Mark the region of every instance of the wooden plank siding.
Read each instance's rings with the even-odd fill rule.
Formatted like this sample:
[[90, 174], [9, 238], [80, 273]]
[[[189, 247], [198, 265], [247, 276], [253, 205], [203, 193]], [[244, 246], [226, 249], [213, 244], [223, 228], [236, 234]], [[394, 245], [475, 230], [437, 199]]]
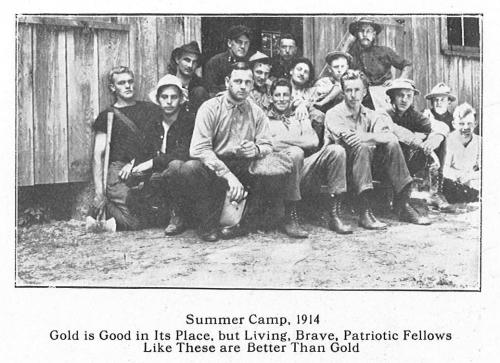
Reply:
[[40, 25], [34, 25], [34, 61], [33, 72], [34, 82], [33, 87], [35, 96], [34, 101], [34, 162], [35, 184], [49, 184], [68, 180], [68, 162], [67, 153], [68, 149], [66, 99], [67, 95], [66, 82], [65, 53], [66, 39], [64, 30], [58, 27], [48, 27]]
[[24, 24], [18, 24], [17, 62], [17, 99], [18, 120], [17, 135], [17, 183], [22, 186], [34, 184], [34, 168], [33, 131], [33, 61], [32, 45], [33, 28]]
[[[165, 76], [172, 49], [195, 39], [201, 46], [201, 16], [107, 16], [102, 17], [72, 17], [65, 20], [57, 19], [26, 18], [18, 23], [17, 104], [17, 167], [18, 185], [25, 185], [87, 181], [90, 177], [92, 134], [90, 126], [99, 112], [109, 106], [113, 100], [108, 88], [107, 74], [110, 68], [117, 65], [129, 65], [136, 75], [136, 94], [138, 99], [146, 99], [149, 91], [161, 76]], [[414, 64], [413, 77], [422, 93], [416, 100], [417, 110], [428, 106], [423, 97], [436, 83], [443, 81], [448, 84], [461, 102], [466, 100], [476, 108], [479, 121], [482, 115], [481, 61], [477, 59], [442, 54], [440, 39], [442, 23], [439, 17], [433, 16], [382, 17], [384, 25], [379, 37], [379, 44], [390, 46]], [[322, 69], [327, 52], [337, 48], [344, 39], [350, 23], [354, 20], [355, 16], [305, 16], [303, 20], [303, 54], [314, 62], [317, 76]]]
[[74, 28], [66, 31], [67, 57], [68, 99], [68, 156], [69, 170], [68, 181], [72, 182], [90, 179], [90, 175], [92, 148], [92, 131], [91, 126], [99, 111], [98, 76], [98, 64], [96, 55], [97, 49], [96, 33], [90, 30]]

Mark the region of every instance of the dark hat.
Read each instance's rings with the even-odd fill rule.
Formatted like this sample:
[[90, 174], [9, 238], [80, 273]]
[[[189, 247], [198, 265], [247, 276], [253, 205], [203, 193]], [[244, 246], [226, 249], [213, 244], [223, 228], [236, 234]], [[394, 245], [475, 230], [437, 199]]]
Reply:
[[243, 25], [236, 25], [229, 28], [226, 37], [229, 40], [235, 40], [241, 36], [242, 35], [246, 35], [250, 40], [251, 36], [251, 30], [247, 27]]
[[371, 25], [374, 29], [377, 34], [379, 34], [382, 28], [381, 25], [374, 20], [369, 18], [363, 17], [353, 22], [349, 25], [349, 31], [353, 36], [357, 36], [358, 30], [360, 26], [364, 24]]
[[353, 59], [353, 58], [349, 53], [340, 51], [332, 51], [327, 54], [325, 59], [326, 61], [326, 63], [330, 64], [332, 60], [336, 59], [340, 57], [343, 57], [347, 59], [348, 63], [351, 63]]
[[172, 57], [173, 59], [178, 58], [184, 54], [186, 53], [195, 54], [199, 56], [197, 57], [201, 57], [201, 51], [197, 42], [196, 41], [192, 41], [192, 42], [183, 45], [177, 48], [175, 48], [172, 52]]

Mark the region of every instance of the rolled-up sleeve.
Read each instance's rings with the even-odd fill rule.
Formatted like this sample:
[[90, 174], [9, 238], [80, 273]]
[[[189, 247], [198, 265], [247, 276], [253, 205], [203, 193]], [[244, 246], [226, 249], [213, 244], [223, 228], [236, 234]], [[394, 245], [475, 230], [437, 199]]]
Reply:
[[256, 121], [255, 140], [255, 144], [259, 147], [261, 156], [271, 153], [273, 149], [272, 137], [269, 124], [269, 119], [261, 109], [257, 107], [256, 110]]

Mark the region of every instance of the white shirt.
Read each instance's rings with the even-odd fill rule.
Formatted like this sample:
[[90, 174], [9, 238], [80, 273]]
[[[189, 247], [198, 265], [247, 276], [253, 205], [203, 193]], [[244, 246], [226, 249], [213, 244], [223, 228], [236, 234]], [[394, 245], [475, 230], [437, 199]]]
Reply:
[[455, 180], [467, 174], [471, 174], [475, 173], [475, 177], [471, 180], [475, 186], [474, 180], [479, 181], [481, 164], [481, 146], [482, 138], [474, 133], [468, 145], [464, 145], [460, 134], [457, 130], [450, 133], [446, 140], [447, 144], [446, 155], [443, 172], [444, 177]]
[[162, 140], [163, 138], [162, 142], [161, 151], [162, 153], [166, 153], [167, 137], [168, 132], [170, 125], [163, 121], [164, 134]]

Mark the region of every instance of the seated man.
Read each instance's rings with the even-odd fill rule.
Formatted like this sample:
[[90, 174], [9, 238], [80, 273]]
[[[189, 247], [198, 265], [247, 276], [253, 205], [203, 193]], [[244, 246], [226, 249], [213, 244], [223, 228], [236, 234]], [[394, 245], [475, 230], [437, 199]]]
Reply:
[[271, 68], [270, 62], [270, 58], [266, 55], [258, 51], [249, 59], [251, 69], [252, 67], [254, 84], [249, 96], [249, 99], [253, 100], [255, 103], [265, 111], [269, 108], [271, 98], [269, 94], [268, 83], [269, 79], [269, 75]]
[[343, 95], [340, 83], [340, 78], [349, 68], [349, 63], [352, 62], [352, 57], [349, 53], [338, 51], [328, 52], [325, 60], [327, 65], [327, 76], [321, 78], [314, 84], [317, 90], [318, 100], [315, 105], [321, 112], [326, 112], [330, 109], [343, 101]]
[[360, 214], [359, 225], [368, 229], [386, 229], [386, 224], [377, 220], [372, 212], [368, 193], [373, 189], [372, 176], [372, 170], [383, 170], [390, 181], [396, 194], [395, 205], [400, 220], [417, 224], [430, 224], [429, 220], [420, 216], [418, 211], [409, 204], [412, 179], [406, 165], [401, 147], [396, 137], [391, 131], [392, 123], [386, 114], [376, 112], [364, 107], [361, 103], [368, 89], [368, 81], [365, 75], [359, 71], [348, 70], [341, 78], [341, 84], [345, 97], [344, 101], [327, 112], [326, 116], [325, 139], [325, 144], [332, 142], [340, 143], [346, 150], [347, 158], [347, 172], [360, 203]]
[[350, 227], [344, 224], [339, 217], [341, 206], [340, 196], [346, 191], [346, 178], [345, 168], [346, 158], [344, 149], [339, 145], [330, 144], [308, 157], [304, 158], [304, 151], [317, 147], [319, 140], [308, 119], [299, 121], [291, 108], [291, 84], [285, 79], [279, 79], [271, 85], [272, 105], [268, 114], [270, 121], [270, 127], [275, 150], [286, 150], [295, 164], [285, 189], [285, 207], [287, 211], [294, 211], [286, 214], [292, 216], [284, 226], [286, 233], [290, 236], [302, 238], [307, 237], [307, 233], [300, 227], [296, 211], [296, 203], [301, 200], [301, 193], [318, 193], [323, 182], [328, 186], [329, 217], [329, 227], [338, 233], [343, 234], [352, 233]]
[[445, 195], [452, 203], [463, 202], [473, 202], [478, 200], [481, 181], [481, 137], [472, 132], [477, 125], [475, 118], [475, 111], [469, 103], [464, 103], [456, 107], [454, 114], [453, 126], [455, 130], [448, 135], [447, 140], [447, 151], [445, 159], [443, 174], [445, 179], [443, 191]]
[[186, 110], [196, 114], [197, 111], [200, 105], [209, 98], [207, 87], [204, 81], [196, 75], [195, 71], [199, 66], [202, 55], [197, 42], [194, 41], [176, 48], [172, 52], [170, 62], [168, 65], [169, 74], [174, 75], [181, 80], [184, 94], [184, 103]]
[[[445, 148], [445, 138], [449, 132], [449, 128], [442, 122], [434, 120], [432, 121], [413, 108], [414, 95], [420, 94], [411, 80], [396, 79], [392, 81], [386, 91], [391, 101], [392, 108], [387, 111], [394, 124], [393, 131], [400, 141], [408, 168], [413, 178], [418, 173], [425, 177], [430, 175], [434, 185], [431, 185], [431, 204], [443, 211], [451, 211], [451, 207], [444, 197], [441, 193], [442, 187], [442, 179], [438, 178], [440, 165], [444, 162]], [[434, 165], [431, 169], [431, 166], [437, 162], [437, 171]], [[438, 175], [432, 176], [435, 172]]]
[[[117, 228], [133, 230], [141, 228], [146, 222], [142, 217], [138, 204], [131, 192], [131, 176], [134, 166], [152, 158], [155, 153], [154, 146], [148, 142], [145, 136], [150, 130], [154, 129], [153, 125], [161, 123], [164, 117], [161, 108], [151, 103], [136, 101], [134, 97], [134, 74], [129, 68], [121, 66], [111, 69], [108, 76], [109, 88], [115, 97], [115, 101], [111, 108], [101, 112], [94, 123], [93, 128], [96, 133], [93, 158], [93, 175], [95, 190], [94, 206], [99, 210], [105, 207], [109, 216], [116, 218]], [[106, 193], [103, 184], [103, 159], [106, 147], [107, 117], [108, 112], [114, 112], [114, 120], [111, 135], [111, 143], [109, 159], [109, 166]]]
[[215, 55], [207, 62], [204, 71], [204, 77], [209, 89], [208, 89], [210, 97], [214, 97], [220, 92], [225, 91], [225, 76], [231, 70], [231, 65], [237, 62], [246, 62], [248, 59], [248, 52], [250, 47], [251, 31], [247, 26], [240, 25], [230, 27], [226, 36], [228, 49], [224, 52]]
[[[184, 164], [181, 170], [186, 186], [190, 191], [191, 199], [195, 206], [201, 221], [198, 232], [202, 240], [214, 242], [219, 239], [219, 221], [226, 192], [231, 201], [240, 202], [245, 196], [247, 188], [252, 193], [256, 193], [257, 184], [266, 182], [266, 177], [250, 174], [249, 167], [253, 160], [264, 156], [273, 150], [268, 118], [256, 104], [247, 99], [253, 84], [253, 74], [247, 63], [235, 63], [226, 78], [227, 92], [205, 102], [200, 108], [197, 115], [190, 150], [191, 160]], [[240, 227], [234, 228], [224, 228], [220, 230], [220, 237], [228, 239], [245, 233]]]
[[194, 125], [194, 115], [186, 110], [181, 81], [173, 75], [166, 75], [149, 94], [149, 99], [163, 108], [164, 116], [163, 121], [154, 123], [151, 130], [147, 134], [147, 143], [152, 145], [156, 151], [153, 157], [135, 166], [132, 170], [132, 174], [139, 174], [158, 173], [159, 178], [154, 174], [148, 184], [148, 193], [165, 204], [171, 203], [169, 224], [165, 230], [165, 235], [175, 235], [183, 232], [185, 228], [184, 210], [181, 206], [183, 201], [181, 191], [183, 186], [179, 179], [179, 171], [184, 161], [189, 160], [189, 147]]
[[317, 89], [313, 85], [315, 74], [314, 67], [311, 61], [306, 58], [300, 57], [294, 59], [291, 64], [290, 75], [290, 79], [292, 87], [292, 108], [295, 112], [296, 116], [299, 120], [309, 119], [320, 140], [319, 148], [322, 145], [324, 132], [324, 113], [317, 109], [315, 105], [318, 99]]
[[432, 89], [430, 93], [425, 96], [426, 99], [430, 101], [431, 107], [423, 112], [425, 116], [432, 120], [435, 120], [443, 122], [452, 130], [453, 128], [452, 124], [453, 120], [453, 116], [449, 110], [451, 103], [455, 101], [456, 97], [451, 93], [451, 89], [443, 83], [439, 83]]

